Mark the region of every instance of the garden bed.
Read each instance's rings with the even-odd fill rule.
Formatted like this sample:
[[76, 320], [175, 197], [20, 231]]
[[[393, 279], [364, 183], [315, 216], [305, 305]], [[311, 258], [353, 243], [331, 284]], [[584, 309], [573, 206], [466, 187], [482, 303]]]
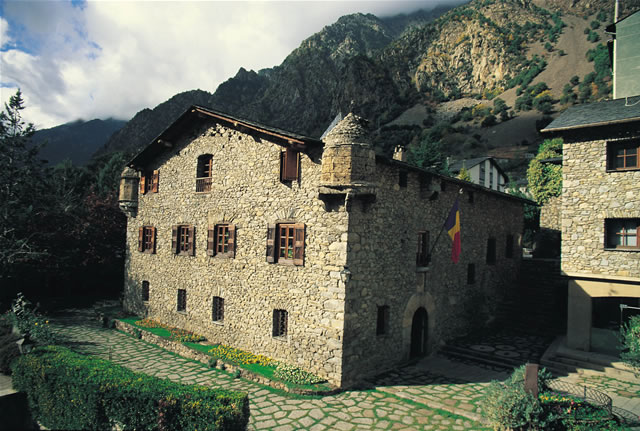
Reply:
[[301, 395], [328, 395], [338, 393], [339, 389], [325, 382], [311, 385], [301, 385], [279, 380], [274, 377], [274, 367], [263, 365], [259, 363], [242, 364], [242, 365], [218, 358], [211, 354], [210, 350], [216, 347], [226, 348], [223, 346], [215, 346], [201, 342], [179, 341], [171, 338], [171, 332], [164, 328], [149, 328], [141, 326], [135, 323], [141, 319], [135, 317], [113, 319], [115, 328], [142, 340], [156, 345], [166, 350], [209, 366], [264, 385], [290, 393]]

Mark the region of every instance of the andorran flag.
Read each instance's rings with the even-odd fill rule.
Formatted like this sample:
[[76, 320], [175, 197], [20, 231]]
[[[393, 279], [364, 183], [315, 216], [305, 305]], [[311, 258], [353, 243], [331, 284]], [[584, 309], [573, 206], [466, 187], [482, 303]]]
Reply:
[[445, 223], [445, 227], [453, 243], [452, 246], [452, 251], [451, 258], [454, 263], [458, 263], [461, 250], [460, 214], [458, 198], [454, 204], [450, 211], [447, 219]]

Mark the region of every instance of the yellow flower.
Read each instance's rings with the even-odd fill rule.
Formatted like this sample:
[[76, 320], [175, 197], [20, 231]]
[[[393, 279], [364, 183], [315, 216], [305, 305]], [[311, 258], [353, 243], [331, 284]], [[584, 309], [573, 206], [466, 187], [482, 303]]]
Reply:
[[35, 326], [39, 325], [37, 324], [39, 323], [35, 322]]

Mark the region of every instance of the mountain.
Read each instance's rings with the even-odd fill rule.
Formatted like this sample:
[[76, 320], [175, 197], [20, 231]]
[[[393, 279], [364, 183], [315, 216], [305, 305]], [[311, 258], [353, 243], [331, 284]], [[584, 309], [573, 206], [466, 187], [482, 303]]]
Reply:
[[[506, 168], [518, 172], [526, 162], [527, 152], [535, 151], [539, 137], [537, 131], [545, 120], [570, 104], [588, 102], [609, 97], [611, 84], [606, 51], [604, 27], [613, 20], [613, 2], [601, 0], [579, 2], [572, 0], [475, 0], [454, 8], [439, 8], [396, 17], [381, 18], [368, 14], [348, 14], [305, 40], [279, 66], [254, 72], [241, 68], [236, 75], [220, 85], [213, 94], [200, 90], [181, 93], [153, 109], [140, 111], [121, 131], [113, 136], [101, 151], [125, 149], [135, 152], [144, 147], [192, 103], [202, 105], [302, 134], [319, 137], [336, 114], [352, 111], [371, 120], [373, 141], [380, 152], [389, 154], [396, 145], [417, 145], [425, 139], [442, 143], [446, 154], [459, 158], [493, 155], [513, 160]], [[620, 16], [635, 9], [633, 1], [627, 3]]]
[[70, 160], [76, 165], [84, 165], [98, 149], [105, 145], [113, 133], [121, 129], [128, 122], [111, 118], [106, 120], [95, 119], [90, 121], [79, 120], [47, 129], [37, 130], [31, 141], [36, 145], [45, 144], [39, 154], [42, 159], [46, 160], [52, 165], [66, 159]]

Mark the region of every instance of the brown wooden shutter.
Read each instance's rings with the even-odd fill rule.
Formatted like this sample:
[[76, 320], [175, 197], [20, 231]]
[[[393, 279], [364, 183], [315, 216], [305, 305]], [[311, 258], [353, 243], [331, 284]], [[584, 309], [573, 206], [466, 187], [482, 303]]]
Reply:
[[153, 172], [152, 183], [152, 190], [150, 190], [154, 193], [156, 193], [158, 192], [159, 172], [158, 170], [154, 170]]
[[189, 229], [188, 234], [189, 247], [188, 252], [189, 255], [194, 256], [195, 254], [195, 227], [191, 225], [188, 229]]
[[156, 227], [151, 227], [152, 233], [151, 231], [151, 236], [152, 244], [151, 251], [154, 255], [156, 252]]
[[294, 265], [303, 265], [304, 261], [304, 252], [305, 232], [305, 228], [304, 224], [295, 224], [294, 227], [294, 252], [293, 261]]
[[210, 256], [214, 256], [215, 254], [214, 237], [215, 239], [215, 226], [209, 226], [207, 234], [207, 255]]
[[285, 172], [286, 160], [286, 153], [287, 152], [283, 151], [280, 154], [280, 180], [285, 182], [286, 178]]
[[146, 190], [146, 176], [144, 173], [141, 175], [140, 182], [140, 194], [145, 194]]
[[178, 252], [178, 226], [172, 226], [172, 252], [175, 254], [179, 253]]
[[230, 224], [228, 227], [229, 236], [228, 243], [228, 253], [229, 257], [234, 258], [235, 258], [235, 225]]
[[298, 179], [299, 159], [299, 152], [295, 151], [291, 148], [287, 148], [285, 154], [285, 175], [285, 180], [293, 181]]
[[267, 234], [266, 259], [267, 263], [275, 263], [275, 243], [276, 229], [276, 225], [270, 224], [268, 225]]
[[138, 246], [138, 251], [142, 252], [143, 250], [144, 252], [144, 227], [139, 227]]

